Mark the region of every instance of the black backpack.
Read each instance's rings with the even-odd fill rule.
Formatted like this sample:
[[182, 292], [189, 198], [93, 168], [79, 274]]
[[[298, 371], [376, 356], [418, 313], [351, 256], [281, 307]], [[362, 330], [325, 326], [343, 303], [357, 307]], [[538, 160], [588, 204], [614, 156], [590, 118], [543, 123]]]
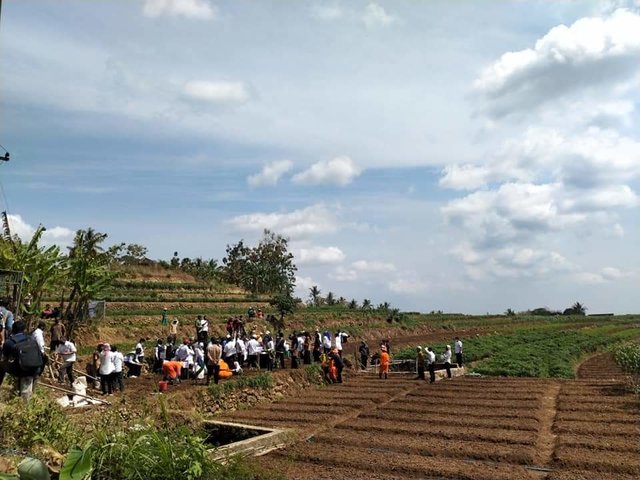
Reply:
[[31, 373], [44, 367], [44, 359], [39, 346], [33, 337], [28, 336], [21, 341], [16, 343], [17, 361], [21, 371], [25, 373]]

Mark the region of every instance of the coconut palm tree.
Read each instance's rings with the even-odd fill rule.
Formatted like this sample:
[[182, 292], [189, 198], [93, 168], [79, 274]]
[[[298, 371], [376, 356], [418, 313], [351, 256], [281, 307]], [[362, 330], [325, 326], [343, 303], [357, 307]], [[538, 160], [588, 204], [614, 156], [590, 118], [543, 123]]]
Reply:
[[325, 301], [328, 306], [333, 306], [336, 304], [336, 300], [334, 295], [331, 291], [327, 293], [325, 300]]
[[321, 297], [320, 298], [321, 291], [317, 285], [313, 285], [313, 286], [309, 288], [310, 293], [309, 294], [310, 299], [313, 306], [317, 307], [320, 305], [320, 301]]
[[358, 308], [358, 302], [354, 299], [352, 299], [347, 305], [349, 309], [353, 309], [354, 310]]
[[573, 310], [573, 314], [578, 315], [585, 315], [586, 313], [587, 308], [579, 302], [574, 303], [571, 308]]
[[364, 310], [370, 310], [372, 306], [371, 302], [372, 301], [368, 299], [364, 299], [362, 305], [361, 309]]

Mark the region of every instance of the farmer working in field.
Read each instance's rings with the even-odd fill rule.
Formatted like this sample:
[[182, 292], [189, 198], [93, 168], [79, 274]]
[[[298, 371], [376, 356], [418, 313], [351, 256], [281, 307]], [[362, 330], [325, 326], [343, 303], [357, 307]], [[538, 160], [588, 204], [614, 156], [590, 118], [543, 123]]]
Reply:
[[387, 379], [389, 370], [390, 361], [390, 357], [387, 351], [387, 347], [385, 345], [381, 345], [380, 350], [381, 348], [380, 359], [379, 374], [379, 378], [382, 379], [384, 374], [384, 378]]
[[416, 360], [417, 375], [416, 379], [425, 380], [425, 356], [422, 347], [418, 345], [417, 349]]

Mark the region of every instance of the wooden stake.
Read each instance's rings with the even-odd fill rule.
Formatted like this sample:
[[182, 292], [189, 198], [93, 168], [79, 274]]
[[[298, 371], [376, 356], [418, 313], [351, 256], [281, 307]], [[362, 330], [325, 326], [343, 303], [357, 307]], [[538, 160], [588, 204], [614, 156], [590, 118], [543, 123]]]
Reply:
[[77, 393], [70, 390], [64, 389], [63, 388], [48, 384], [43, 382], [39, 382], [39, 384], [55, 390], [61, 391], [65, 393], [79, 396], [85, 398], [102, 403], [102, 404], [111, 405], [111, 403], [107, 401], [89, 396]]

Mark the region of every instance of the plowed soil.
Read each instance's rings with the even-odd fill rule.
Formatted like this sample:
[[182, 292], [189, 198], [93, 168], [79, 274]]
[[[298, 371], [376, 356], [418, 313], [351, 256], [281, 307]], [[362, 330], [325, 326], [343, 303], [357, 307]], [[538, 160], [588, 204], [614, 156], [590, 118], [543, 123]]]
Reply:
[[[546, 478], [550, 480], [608, 479], [629, 480], [640, 476], [640, 406], [637, 398], [624, 390], [625, 376], [612, 365], [610, 355], [598, 355], [577, 370], [584, 377], [576, 380], [557, 380], [474, 378], [463, 377], [430, 385], [400, 375], [386, 382], [372, 375], [358, 374], [347, 375], [345, 384], [303, 391], [294, 398], [286, 398], [271, 404], [261, 404], [249, 411], [230, 412], [224, 419], [291, 428], [298, 434], [298, 441], [257, 459], [267, 468], [275, 469], [291, 479], [319, 479], [330, 478], [404, 480], [419, 478], [432, 479], [509, 480]], [[599, 366], [605, 367], [606, 379], [600, 379]]]

